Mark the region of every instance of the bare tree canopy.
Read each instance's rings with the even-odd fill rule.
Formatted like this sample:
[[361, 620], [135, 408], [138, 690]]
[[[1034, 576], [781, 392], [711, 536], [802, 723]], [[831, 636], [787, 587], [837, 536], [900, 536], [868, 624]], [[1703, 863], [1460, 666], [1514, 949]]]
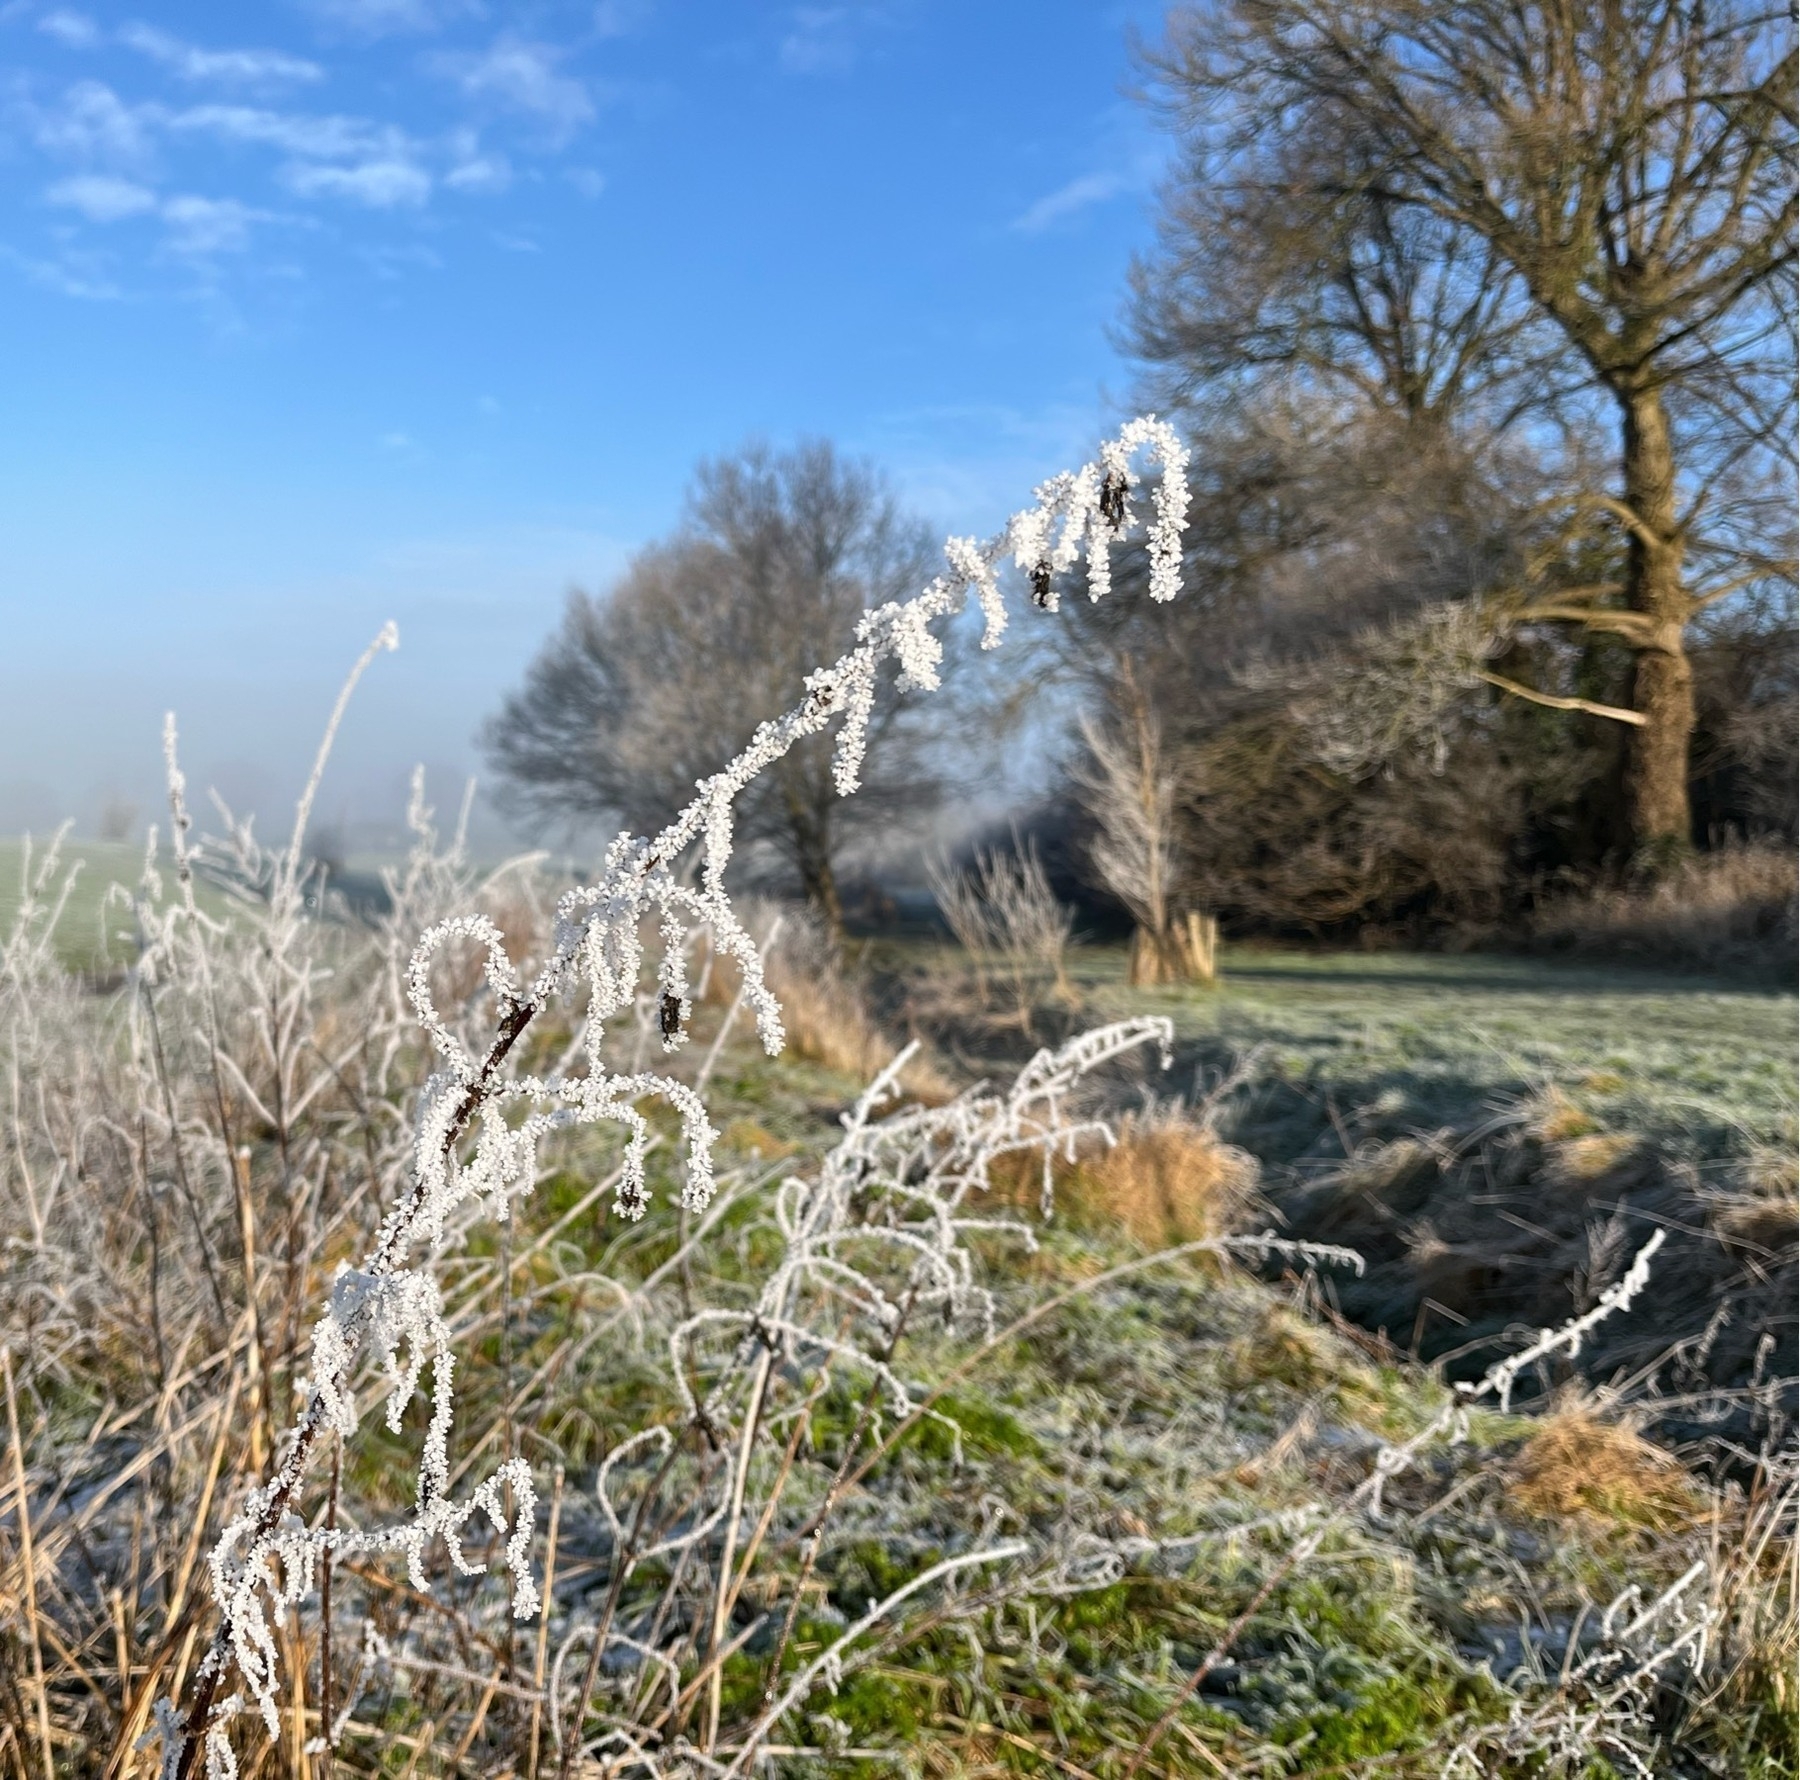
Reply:
[[[1791, 569], [1795, 59], [1792, 11], [1739, 1], [1215, 0], [1176, 12], [1151, 65], [1187, 156], [1166, 201], [1160, 252], [1136, 269], [1135, 342], [1180, 401], [1235, 401], [1275, 384], [1497, 436], [1524, 425], [1545, 439], [1552, 421], [1573, 449], [1554, 548], [1534, 550], [1514, 618], [1617, 639], [1632, 653], [1624, 794], [1639, 850], [1678, 851], [1690, 842], [1690, 744], [1696, 717], [1689, 630], [1713, 605]], [[1605, 431], [1607, 471], [1587, 474], [1579, 447]]]
[[[785, 453], [757, 443], [699, 466], [683, 522], [672, 537], [643, 551], [604, 598], [572, 593], [561, 626], [484, 732], [484, 746], [518, 812], [537, 822], [600, 820], [652, 832], [691, 799], [695, 783], [740, 753], [758, 727], [798, 702], [813, 664], [849, 648], [867, 607], [914, 594], [932, 573], [933, 548], [922, 526], [904, 516], [874, 469], [814, 440]], [[903, 697], [888, 690], [873, 714], [862, 795], [844, 802], [834, 792], [829, 739], [804, 740], [754, 786], [741, 807], [741, 833], [771, 850], [797, 878], [809, 899], [834, 923], [841, 918], [837, 873], [848, 840], [929, 802], [936, 789]]]

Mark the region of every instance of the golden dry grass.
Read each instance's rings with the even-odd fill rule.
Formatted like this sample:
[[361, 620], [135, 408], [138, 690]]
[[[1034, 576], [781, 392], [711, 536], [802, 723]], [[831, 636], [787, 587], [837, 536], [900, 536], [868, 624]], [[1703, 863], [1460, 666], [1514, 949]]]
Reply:
[[[867, 1082], [892, 1061], [899, 1047], [880, 1028], [854, 986], [834, 968], [814, 969], [794, 966], [778, 952], [767, 962], [769, 984], [781, 1002], [789, 1055]], [[917, 1099], [939, 1105], [953, 1096], [955, 1089], [932, 1061], [921, 1053], [901, 1073], [901, 1085]]]
[[[764, 959], [765, 981], [780, 1003], [786, 1036], [785, 1055], [867, 1082], [890, 1063], [901, 1046], [879, 1027], [856, 983], [843, 971], [836, 944], [803, 914], [789, 911], [783, 915], [784, 928]], [[733, 1004], [741, 988], [741, 974], [732, 958], [719, 953], [704, 961], [696, 973], [695, 998], [701, 1005], [725, 1010]], [[928, 1055], [915, 1056], [900, 1077], [903, 1088], [916, 1099], [938, 1105], [954, 1096], [954, 1086]]]
[[[1257, 1176], [1255, 1162], [1244, 1152], [1222, 1142], [1211, 1130], [1186, 1119], [1125, 1120], [1112, 1146], [1094, 1145], [1072, 1167], [1058, 1160], [1053, 1166], [1055, 1204], [1083, 1227], [1120, 1227], [1147, 1249], [1155, 1250], [1222, 1234], [1238, 1226], [1253, 1199]], [[998, 1158], [991, 1171], [993, 1193], [1002, 1203], [1036, 1207], [1042, 1192], [1042, 1166], [1034, 1151]]]
[[1705, 1511], [1704, 1499], [1680, 1463], [1624, 1422], [1604, 1417], [1591, 1402], [1571, 1395], [1545, 1416], [1512, 1460], [1507, 1470], [1508, 1499], [1522, 1510], [1549, 1520], [1582, 1520], [1664, 1529], [1692, 1522]]
[[1607, 1133], [1596, 1132], [1572, 1138], [1558, 1146], [1555, 1162], [1557, 1170], [1564, 1178], [1578, 1182], [1598, 1181], [1641, 1147], [1637, 1134], [1629, 1132]]
[[1213, 1132], [1189, 1121], [1128, 1123], [1113, 1146], [1097, 1155], [1079, 1173], [1075, 1191], [1091, 1211], [1116, 1218], [1137, 1241], [1152, 1249], [1218, 1235], [1232, 1227], [1241, 1215], [1257, 1178], [1254, 1163], [1244, 1152], [1222, 1142]]

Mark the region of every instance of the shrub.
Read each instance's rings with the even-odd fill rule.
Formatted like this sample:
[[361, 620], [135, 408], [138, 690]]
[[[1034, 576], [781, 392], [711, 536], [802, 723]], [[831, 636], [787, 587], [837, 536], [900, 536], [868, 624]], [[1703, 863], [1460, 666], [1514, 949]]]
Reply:
[[1530, 931], [1535, 943], [1548, 949], [1608, 955], [1707, 970], [1752, 971], [1792, 983], [1796, 967], [1796, 858], [1790, 847], [1739, 843], [1685, 860], [1651, 886], [1602, 887], [1588, 894], [1547, 904], [1532, 917]]

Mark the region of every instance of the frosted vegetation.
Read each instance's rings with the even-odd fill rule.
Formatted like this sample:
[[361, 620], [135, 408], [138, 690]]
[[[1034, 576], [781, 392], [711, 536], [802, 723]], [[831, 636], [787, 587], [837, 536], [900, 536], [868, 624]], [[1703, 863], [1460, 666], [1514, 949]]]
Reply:
[[[1109, 593], [1109, 551], [1142, 528], [1154, 600], [1177, 594], [1187, 459], [1173, 432], [1145, 419], [1051, 482], [991, 540], [951, 539], [945, 575], [864, 618], [857, 643], [657, 835], [614, 840], [594, 882], [554, 897], [530, 860], [482, 879], [414, 787], [411, 852], [371, 923], [320, 922], [304, 836], [338, 720], [382, 633], [345, 685], [287, 839], [272, 847], [235, 819], [195, 836], [173, 722], [166, 733], [172, 832], [117, 913], [136, 933], [126, 984], [103, 1005], [56, 961], [51, 935], [69, 877], [40, 859], [0, 955], [11, 1566], [5, 1759], [21, 1773], [128, 1771], [158, 1748], [164, 1775], [329, 1771], [331, 1762], [479, 1772], [727, 1776], [880, 1760], [924, 1764], [928, 1733], [954, 1725], [965, 1753], [1076, 1772], [1218, 1771], [1221, 1747], [1272, 1772], [1304, 1771], [1339, 1695], [1375, 1703], [1341, 1753], [1415, 1755], [1421, 1775], [1656, 1773], [1676, 1729], [1706, 1751], [1767, 1747], [1791, 1704], [1792, 1595], [1779, 1592], [1794, 1500], [1779, 1384], [1759, 1371], [1746, 1396], [1764, 1440], [1733, 1491], [1668, 1480], [1632, 1433], [1608, 1450], [1642, 1536], [1554, 1562], [1560, 1629], [1485, 1664], [1410, 1629], [1333, 1644], [1335, 1575], [1384, 1623], [1401, 1613], [1393, 1583], [1355, 1580], [1411, 1565], [1489, 1584], [1477, 1543], [1447, 1544], [1450, 1504], [1496, 1480], [1495, 1439], [1526, 1443], [1513, 1403], [1652, 1287], [1663, 1233], [1637, 1244], [1581, 1313], [1454, 1388], [1365, 1357], [1306, 1317], [1365, 1269], [1355, 1249], [1274, 1229], [1205, 1111], [1158, 1101], [1175, 1027], [1142, 1010], [1033, 1051], [1005, 1086], [952, 1089], [907, 1045], [854, 1096], [833, 1142], [763, 1165], [766, 1132], [715, 1124], [715, 1108], [755, 1105], [739, 1021], [782, 1054], [781, 923], [727, 893], [735, 799], [796, 740], [835, 727], [837, 789], [852, 795], [881, 675], [923, 695], [939, 683], [942, 626], [973, 600], [990, 649], [1008, 628], [1007, 583], [1053, 612], [1059, 577], [1083, 564], [1093, 600]], [[1067, 929], [1035, 865], [988, 862], [989, 894], [964, 911], [1028, 1034], [1039, 995], [1061, 989]], [[1058, 1203], [1095, 1206], [1174, 1166], [1202, 1226], [1148, 1251], [1086, 1246]], [[1278, 1693], [1236, 1692], [1239, 1656], [1277, 1609], [1303, 1631], [1280, 1646]], [[1296, 1379], [1291, 1422], [1249, 1443], [1226, 1404]], [[1187, 1378], [1155, 1436], [1108, 1411]], [[1088, 1319], [1097, 1352], [1059, 1362], [1037, 1349], [1064, 1318]], [[1068, 1700], [1064, 1722], [1008, 1713], [1022, 1686]], [[1212, 1599], [1182, 1621], [1143, 1605], [1184, 1589]], [[1009, 1355], [1016, 1388], [971, 1385], [986, 1361]], [[1099, 1660], [1092, 1611], [1130, 1645]], [[1296, 1309], [1247, 1273], [1284, 1274]]]

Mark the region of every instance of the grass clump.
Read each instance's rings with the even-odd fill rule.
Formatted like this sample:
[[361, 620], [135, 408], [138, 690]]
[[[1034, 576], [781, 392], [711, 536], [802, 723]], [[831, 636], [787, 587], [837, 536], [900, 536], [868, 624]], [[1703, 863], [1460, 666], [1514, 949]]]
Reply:
[[1629, 1527], [1676, 1531], [1691, 1529], [1705, 1510], [1705, 1498], [1681, 1463], [1625, 1422], [1605, 1415], [1589, 1399], [1574, 1393], [1559, 1401], [1539, 1420], [1505, 1471], [1506, 1487], [1513, 1504], [1523, 1512], [1561, 1525], [1580, 1519]]

